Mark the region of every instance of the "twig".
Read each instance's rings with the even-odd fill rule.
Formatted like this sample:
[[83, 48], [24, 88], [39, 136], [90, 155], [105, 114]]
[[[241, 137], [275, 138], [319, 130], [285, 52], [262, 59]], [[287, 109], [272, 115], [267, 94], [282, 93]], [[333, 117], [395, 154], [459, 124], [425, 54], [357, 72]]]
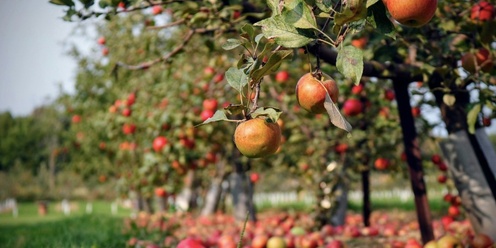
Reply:
[[152, 30], [160, 29], [164, 29], [175, 26], [179, 25], [185, 22], [185, 19], [182, 19], [174, 22], [168, 23], [164, 25], [160, 26], [153, 26], [147, 27], [147, 29]]

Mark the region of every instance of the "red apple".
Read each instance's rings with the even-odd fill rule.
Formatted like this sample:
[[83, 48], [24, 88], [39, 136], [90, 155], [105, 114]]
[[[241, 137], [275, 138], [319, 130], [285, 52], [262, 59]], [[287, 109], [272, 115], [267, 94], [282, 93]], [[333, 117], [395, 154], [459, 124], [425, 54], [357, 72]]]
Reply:
[[480, 2], [474, 5], [471, 9], [471, 14], [470, 16], [471, 20], [484, 22], [492, 20], [494, 17], [495, 10], [493, 5], [491, 3], [484, 1], [480, 1]]
[[442, 161], [442, 159], [440, 155], [436, 154], [435, 154], [431, 156], [431, 161], [435, 164], [437, 165], [441, 163]]
[[360, 95], [363, 90], [364, 86], [361, 84], [357, 85], [354, 85], [351, 90], [351, 93], [355, 95]]
[[383, 2], [393, 19], [397, 21], [401, 24], [410, 27], [420, 27], [426, 24], [431, 20], [435, 13], [437, 8], [437, 0], [383, 0]]
[[412, 107], [411, 112], [413, 117], [415, 118], [420, 116], [421, 112], [421, 111], [420, 107], [416, 106], [417, 107]]
[[462, 56], [461, 60], [461, 64], [463, 68], [467, 71], [471, 73], [475, 73], [477, 68], [476, 65], [484, 72], [489, 72], [493, 66], [493, 64], [490, 52], [486, 49], [484, 48], [480, 48], [474, 53], [466, 53]]
[[446, 164], [443, 162], [442, 162], [438, 164], [438, 169], [441, 171], [446, 172], [448, 168]]
[[458, 206], [451, 206], [448, 208], [448, 212], [449, 216], [456, 217], [460, 214], [460, 210]]
[[79, 115], [74, 115], [72, 118], [72, 123], [79, 123], [81, 120], [81, 116]]
[[471, 242], [472, 247], [475, 248], [490, 248], [493, 244], [494, 243], [492, 239], [487, 235], [483, 233], [480, 233], [475, 235]]
[[354, 39], [351, 41], [351, 45], [357, 48], [361, 49], [365, 49], [366, 45], [367, 45], [368, 39], [367, 37], [361, 37], [359, 38]]
[[132, 112], [131, 109], [127, 108], [124, 108], [122, 111], [122, 115], [128, 117], [130, 116]]
[[155, 152], [159, 152], [167, 145], [168, 141], [165, 137], [161, 136], [159, 136], [154, 139], [152, 146]]
[[131, 93], [130, 95], [129, 93], [126, 103], [127, 106], [132, 106], [135, 102], [136, 98], [136, 94], [135, 93]]
[[326, 248], [343, 248], [344, 246], [344, 244], [339, 240], [333, 240], [329, 242], [325, 247]]
[[393, 101], [395, 98], [395, 94], [393, 90], [388, 89], [384, 91], [384, 98], [389, 101]]
[[348, 149], [348, 145], [344, 143], [340, 143], [335, 146], [335, 151], [336, 153], [341, 154], [345, 153]]
[[253, 183], [257, 183], [259, 181], [260, 177], [258, 173], [251, 173], [250, 176], [250, 181]]
[[378, 158], [374, 163], [374, 167], [378, 170], [384, 170], [388, 168], [389, 164], [389, 160], [388, 160], [384, 158]]
[[491, 119], [488, 117], [484, 117], [483, 116], [482, 121], [483, 126], [487, 127], [491, 126]]
[[177, 248], [205, 248], [205, 247], [200, 240], [195, 239], [190, 237], [183, 240], [177, 245]]
[[99, 37], [97, 41], [97, 43], [101, 45], [105, 45], [106, 41], [105, 37]]
[[445, 194], [443, 197], [443, 201], [450, 203], [451, 203], [452, 199], [453, 199], [453, 195], [449, 193]]
[[201, 120], [204, 121], [208, 119], [214, 115], [216, 113], [212, 110], [204, 109], [206, 110], [203, 110], [200, 114]]
[[102, 54], [103, 56], [107, 56], [109, 53], [109, 49], [107, 47], [103, 47], [105, 48], [102, 48]]
[[276, 82], [281, 83], [287, 82], [289, 80], [289, 76], [290, 76], [288, 72], [289, 71], [284, 70], [283, 71], [279, 71], [276, 75], [275, 78]]
[[347, 100], [346, 100], [343, 106], [343, 113], [348, 116], [355, 116], [361, 113], [362, 111], [363, 106], [362, 102], [359, 99], [351, 98]]
[[209, 66], [209, 67], [204, 68], [204, 72], [205, 76], [210, 77], [214, 75], [215, 74], [215, 70], [214, 68]]
[[266, 234], [260, 234], [258, 235], [257, 235], [252, 239], [251, 246], [253, 248], [265, 248], [268, 242], [269, 238]]
[[136, 125], [132, 124], [124, 123], [122, 129], [123, 133], [127, 135], [132, 134], [134, 133], [136, 129]]
[[167, 194], [167, 192], [162, 187], [159, 187], [155, 188], [155, 195], [159, 197], [164, 198]]
[[212, 98], [213, 99], [206, 99], [204, 100], [202, 105], [204, 110], [210, 110], [214, 111], [216, 110], [218, 106], [218, 102], [217, 100]]
[[215, 75], [213, 79], [214, 82], [217, 83], [223, 82], [222, 81], [224, 78], [224, 73], [219, 73]]
[[241, 11], [237, 10], [235, 10], [232, 15], [232, 19], [235, 20], [237, 20], [241, 15]]
[[447, 176], [444, 174], [442, 174], [437, 177], [437, 181], [442, 184], [446, 183], [447, 179]]
[[152, 7], [152, 14], [154, 15], [158, 15], [162, 13], [163, 11], [163, 10], [162, 6], [158, 5], [156, 5]]

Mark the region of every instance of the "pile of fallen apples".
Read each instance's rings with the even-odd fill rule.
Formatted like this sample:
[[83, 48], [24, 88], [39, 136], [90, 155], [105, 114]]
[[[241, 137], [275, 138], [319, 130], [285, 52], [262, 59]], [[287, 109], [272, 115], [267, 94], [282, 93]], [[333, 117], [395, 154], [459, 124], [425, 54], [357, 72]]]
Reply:
[[468, 220], [444, 216], [433, 221], [434, 233], [437, 239], [422, 246], [418, 223], [413, 212], [377, 211], [372, 214], [370, 221], [371, 225], [367, 227], [363, 225], [363, 220], [360, 214], [351, 213], [347, 216], [345, 225], [341, 226], [326, 225], [318, 229], [310, 214], [269, 212], [259, 214], [257, 222], [238, 222], [232, 216], [220, 213], [209, 216], [197, 216], [188, 213], [176, 214], [161, 214], [151, 215], [143, 213], [125, 223], [129, 231], [132, 226], [142, 229], [146, 233], [155, 232], [155, 240], [137, 235], [130, 238], [126, 244], [131, 247], [138, 247], [155, 248], [159, 247], [196, 248], [236, 248], [241, 240], [241, 247], [248, 248], [312, 248], [323, 247], [328, 248], [351, 247], [385, 247], [396, 248], [473, 247], [477, 248], [494, 247], [494, 243], [489, 236], [481, 233], [475, 234]]

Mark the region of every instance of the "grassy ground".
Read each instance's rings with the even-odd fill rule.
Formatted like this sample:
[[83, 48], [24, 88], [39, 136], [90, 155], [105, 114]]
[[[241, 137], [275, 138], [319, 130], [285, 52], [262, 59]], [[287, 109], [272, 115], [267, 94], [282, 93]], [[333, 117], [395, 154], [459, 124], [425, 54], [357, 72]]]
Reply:
[[93, 202], [93, 212], [90, 214], [85, 213], [86, 203], [78, 203], [78, 208], [73, 210], [69, 216], [65, 216], [62, 212], [57, 210], [56, 204], [49, 205], [49, 213], [45, 216], [38, 216], [37, 204], [33, 203], [19, 203], [18, 217], [13, 217], [12, 212], [0, 213], [0, 246], [5, 247], [90, 247], [94, 248], [103, 247], [124, 247], [126, 238], [122, 235], [122, 225], [124, 216], [129, 216], [130, 210], [119, 208], [116, 215], [111, 215], [111, 207], [110, 203], [104, 202]]

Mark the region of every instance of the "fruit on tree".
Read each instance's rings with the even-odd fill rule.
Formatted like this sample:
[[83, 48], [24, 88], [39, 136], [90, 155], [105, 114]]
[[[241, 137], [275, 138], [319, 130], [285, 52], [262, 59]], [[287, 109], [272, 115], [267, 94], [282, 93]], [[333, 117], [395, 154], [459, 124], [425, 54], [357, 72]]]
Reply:
[[324, 106], [325, 98], [328, 93], [333, 102], [337, 102], [339, 93], [338, 87], [335, 81], [329, 76], [325, 74], [322, 74], [322, 78], [320, 80], [310, 73], [307, 73], [300, 78], [297, 83], [296, 88], [296, 97], [299, 105], [306, 110], [312, 113], [317, 114], [327, 112]]
[[279, 236], [274, 236], [270, 238], [269, 238], [268, 242], [267, 240], [266, 248], [286, 248], [286, 244], [284, 238], [283, 238]]
[[190, 237], [181, 241], [177, 246], [177, 248], [205, 248], [205, 247], [202, 243], [202, 242], [196, 239]]
[[224, 78], [224, 73], [219, 73], [215, 75], [213, 79], [214, 82], [217, 83], [223, 82], [222, 81]]
[[253, 183], [257, 183], [259, 181], [260, 177], [258, 173], [251, 173], [250, 176], [250, 181]]
[[476, 65], [480, 67], [480, 69], [484, 72], [489, 72], [490, 70], [493, 66], [493, 64], [490, 52], [486, 49], [484, 48], [480, 48], [474, 53], [469, 52], [464, 54], [461, 59], [461, 64], [463, 68], [467, 71], [471, 73], [475, 73], [477, 68]]
[[204, 72], [205, 76], [210, 77], [214, 75], [215, 73], [215, 69], [213, 67], [207, 66], [209, 67], [204, 68]]
[[335, 146], [335, 152], [339, 154], [341, 154], [345, 153], [348, 149], [348, 145], [345, 143], [340, 143]]
[[216, 113], [212, 110], [208, 109], [204, 109], [200, 114], [201, 120], [204, 121], [213, 116]]
[[435, 13], [437, 8], [437, 0], [383, 0], [383, 2], [393, 19], [405, 26], [412, 27], [420, 27], [426, 24], [431, 20]]
[[126, 104], [127, 106], [131, 106], [135, 103], [136, 99], [136, 95], [135, 93], [131, 93], [130, 95], [129, 93], [127, 100], [126, 99]]
[[79, 123], [81, 120], [81, 116], [79, 115], [74, 115], [72, 118], [72, 123]]
[[454, 205], [450, 206], [448, 209], [448, 212], [449, 216], [456, 217], [460, 214], [460, 210], [458, 206], [452, 206]]
[[483, 233], [477, 233], [473, 238], [470, 243], [473, 248], [488, 248], [492, 246], [494, 242], [493, 241], [489, 236]]
[[389, 89], [388, 89], [384, 91], [384, 98], [389, 101], [393, 101], [395, 98], [395, 94], [393, 90]]
[[343, 105], [343, 113], [347, 116], [355, 116], [361, 113], [363, 108], [363, 106], [362, 102], [358, 99], [354, 98], [349, 98], [351, 99], [346, 100]]
[[234, 135], [234, 141], [236, 146], [241, 153], [246, 156], [252, 158], [267, 156], [276, 152], [280, 145], [281, 139], [281, 131], [279, 125], [269, 119], [261, 118], [254, 118], [242, 122], [236, 127]]
[[161, 14], [163, 11], [163, 10], [162, 6], [158, 5], [154, 5], [156, 6], [153, 6], [152, 10], [152, 14], [155, 15]]
[[360, 85], [354, 85], [351, 90], [352, 94], [356, 95], [360, 95], [363, 90], [364, 87], [363, 84], [358, 84]]
[[124, 108], [122, 111], [122, 115], [126, 117], [129, 117], [130, 116], [132, 112], [131, 109], [127, 108]]
[[378, 158], [374, 163], [374, 167], [378, 170], [384, 170], [388, 168], [389, 164], [389, 160], [388, 160], [384, 158]]
[[213, 111], [217, 109], [218, 105], [218, 101], [215, 99], [205, 99], [203, 102], [202, 107], [203, 105], [203, 109], [207, 110], [211, 110]]
[[155, 195], [159, 197], [164, 198], [167, 194], [167, 192], [162, 187], [159, 187], [155, 188]]
[[107, 47], [103, 47], [105, 48], [102, 48], [102, 54], [103, 56], [107, 56], [109, 53], [109, 49]]
[[494, 17], [495, 10], [493, 5], [490, 3], [486, 1], [481, 1], [477, 3], [471, 8], [471, 12], [470, 16], [471, 20], [476, 21], [484, 22], [492, 20]]
[[417, 107], [412, 107], [411, 110], [412, 116], [415, 118], [420, 116], [421, 112], [421, 111], [420, 107], [416, 106]]
[[279, 71], [276, 75], [275, 78], [276, 82], [281, 83], [287, 82], [289, 78], [289, 76], [290, 76], [288, 71], [284, 70], [283, 71]]
[[105, 45], [106, 41], [105, 37], [99, 37], [97, 41], [97, 43], [101, 45]]
[[136, 129], [136, 125], [132, 124], [125, 123], [124, 125], [123, 123], [122, 129], [123, 133], [127, 135], [132, 134], [134, 133]]
[[439, 175], [437, 179], [439, 183], [443, 184], [446, 183], [447, 179], [447, 176], [444, 174], [440, 174], [442, 175]]
[[352, 45], [357, 48], [361, 49], [365, 49], [366, 45], [367, 45], [368, 39], [367, 37], [362, 37], [354, 39], [351, 41], [351, 45]]
[[440, 155], [436, 154], [435, 154], [431, 156], [431, 160], [433, 163], [437, 165], [441, 163], [442, 160]]
[[152, 146], [155, 152], [159, 152], [167, 145], [168, 141], [165, 136], [159, 136], [154, 139]]
[[482, 120], [482, 122], [483, 126], [487, 127], [491, 126], [491, 118], [487, 117], [483, 117]]

